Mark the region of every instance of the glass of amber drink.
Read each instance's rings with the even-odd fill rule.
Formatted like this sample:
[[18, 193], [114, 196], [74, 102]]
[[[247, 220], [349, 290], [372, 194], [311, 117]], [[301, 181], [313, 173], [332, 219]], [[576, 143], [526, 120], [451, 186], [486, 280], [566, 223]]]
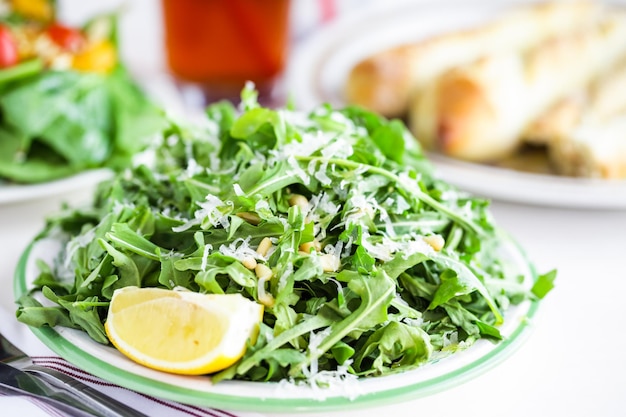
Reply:
[[289, 0], [162, 0], [166, 56], [168, 67], [176, 79], [185, 87], [193, 86], [200, 91], [205, 104], [222, 99], [238, 101], [240, 92], [248, 80], [254, 82], [261, 101], [269, 105], [275, 98], [277, 82], [285, 66], [289, 33]]

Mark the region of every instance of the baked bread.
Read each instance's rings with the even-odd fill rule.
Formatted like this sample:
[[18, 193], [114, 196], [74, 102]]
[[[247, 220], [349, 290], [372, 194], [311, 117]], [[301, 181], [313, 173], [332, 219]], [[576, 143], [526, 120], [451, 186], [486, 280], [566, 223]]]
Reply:
[[573, 92], [556, 104], [529, 125], [523, 135], [523, 141], [531, 143], [549, 146], [554, 141], [559, 138], [565, 138], [570, 135], [573, 130], [583, 124], [592, 124], [599, 125], [621, 114], [626, 113], [626, 59], [580, 90]]
[[595, 24], [596, 19], [602, 14], [602, 7], [596, 2], [585, 0], [572, 0], [533, 4], [529, 6], [517, 8], [492, 21], [478, 27], [457, 32], [444, 34], [419, 42], [382, 51], [359, 62], [349, 73], [345, 87], [344, 95], [348, 103], [360, 105], [389, 117], [404, 116], [408, 109], [410, 98], [414, 90], [428, 83], [445, 71], [453, 67], [469, 63], [486, 54], [491, 54], [503, 51], [521, 51], [537, 45], [559, 34], [571, 32]]
[[549, 157], [556, 170], [563, 175], [592, 178], [613, 179], [626, 179], [626, 112], [601, 122], [595, 121], [586, 121], [578, 125], [565, 136], [556, 137], [548, 148]]
[[527, 126], [571, 92], [579, 90], [613, 66], [626, 54], [626, 14], [622, 12], [613, 12], [592, 28], [579, 31], [574, 34], [556, 37], [525, 52], [514, 51], [488, 55], [470, 64], [453, 68], [424, 87], [413, 97], [409, 117], [410, 128], [425, 146], [457, 158], [479, 162], [491, 162], [508, 156], [516, 150]]
[[545, 144], [551, 164], [557, 173], [569, 176], [589, 177], [611, 179], [626, 179], [626, 62], [622, 62], [608, 73], [595, 80], [583, 90], [574, 93], [562, 100], [531, 124], [524, 134], [524, 141]]

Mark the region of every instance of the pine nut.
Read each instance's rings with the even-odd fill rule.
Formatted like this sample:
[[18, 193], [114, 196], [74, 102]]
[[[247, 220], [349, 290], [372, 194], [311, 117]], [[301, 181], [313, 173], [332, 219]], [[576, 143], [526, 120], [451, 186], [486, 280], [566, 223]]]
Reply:
[[245, 267], [250, 270], [255, 270], [257, 263], [256, 259], [251, 256], [245, 256], [241, 261], [241, 262], [244, 266]]
[[321, 250], [321, 245], [319, 241], [315, 240], [312, 240], [314, 241], [304, 243], [300, 245], [299, 246], [299, 250], [308, 253], [310, 253], [312, 249], [318, 252], [322, 251]]
[[244, 220], [253, 225], [257, 225], [260, 223], [261, 219], [256, 213], [250, 212], [240, 212], [235, 214], [237, 215], [237, 216]]
[[436, 251], [439, 252], [444, 247], [445, 243], [444, 238], [440, 235], [431, 235], [423, 237], [423, 240], [429, 245]]
[[289, 197], [288, 202], [290, 206], [294, 206], [296, 205], [301, 208], [302, 212], [308, 209], [308, 205], [309, 203], [307, 198], [302, 195], [298, 194], [293, 194]]
[[340, 264], [339, 259], [337, 256], [330, 254], [324, 254], [320, 256], [320, 259], [323, 271], [328, 272], [336, 272], [339, 268]]
[[260, 256], [265, 257], [273, 245], [269, 237], [264, 237], [259, 244], [256, 251]]
[[272, 275], [272, 271], [271, 270], [267, 265], [263, 264], [257, 264], [254, 270], [256, 275], [259, 280], [262, 280], [266, 281], [270, 279]]

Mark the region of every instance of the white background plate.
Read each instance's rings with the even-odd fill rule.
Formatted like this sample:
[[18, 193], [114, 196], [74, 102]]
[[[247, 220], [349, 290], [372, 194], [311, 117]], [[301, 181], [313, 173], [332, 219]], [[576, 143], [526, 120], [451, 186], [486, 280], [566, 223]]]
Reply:
[[[399, 44], [412, 42], [436, 34], [465, 27], [471, 27], [492, 17], [514, 3], [530, 3], [518, 0], [513, 2], [448, 0], [434, 2], [396, 1], [391, 3], [379, 2], [361, 12], [355, 12], [329, 24], [296, 48], [286, 74], [286, 89], [297, 108], [308, 110], [321, 103], [329, 103], [335, 106], [346, 105], [343, 90], [349, 72], [356, 63], [375, 52]], [[528, 173], [508, 169], [458, 161], [448, 158], [432, 156], [440, 177], [468, 191], [484, 197], [531, 204], [577, 208], [608, 209], [626, 209], [626, 181], [589, 180]]]
[[25, 185], [0, 183], [0, 205], [5, 204], [24, 202], [55, 196], [61, 196], [83, 189], [91, 189], [98, 183], [112, 176], [112, 170], [102, 168], [83, 172], [66, 178], [42, 183]]

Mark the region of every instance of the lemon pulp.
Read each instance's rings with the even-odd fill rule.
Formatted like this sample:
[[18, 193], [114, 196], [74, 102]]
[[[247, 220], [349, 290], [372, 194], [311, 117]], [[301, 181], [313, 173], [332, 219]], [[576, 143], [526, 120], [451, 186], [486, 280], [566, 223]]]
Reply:
[[116, 291], [112, 298], [105, 326], [110, 341], [120, 352], [139, 363], [152, 368], [168, 372], [183, 374], [202, 374], [215, 372], [230, 366], [244, 355], [248, 339], [254, 341], [258, 332], [258, 326], [263, 316], [263, 306], [245, 298], [238, 294], [202, 294], [185, 291], [176, 291], [154, 288], [125, 287]]

